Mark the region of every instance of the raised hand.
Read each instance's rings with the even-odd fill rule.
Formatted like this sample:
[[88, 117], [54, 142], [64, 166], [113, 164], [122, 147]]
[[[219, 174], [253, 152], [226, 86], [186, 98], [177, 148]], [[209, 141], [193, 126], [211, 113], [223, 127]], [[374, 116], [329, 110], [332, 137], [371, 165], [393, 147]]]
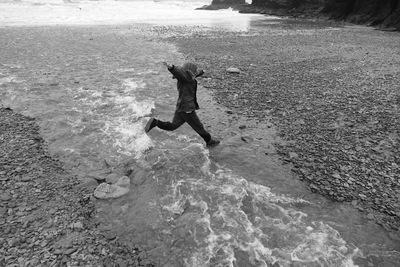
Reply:
[[163, 61], [165, 62], [162, 62], [164, 66], [166, 66], [168, 68], [172, 68], [172, 65], [167, 63], [168, 62]]

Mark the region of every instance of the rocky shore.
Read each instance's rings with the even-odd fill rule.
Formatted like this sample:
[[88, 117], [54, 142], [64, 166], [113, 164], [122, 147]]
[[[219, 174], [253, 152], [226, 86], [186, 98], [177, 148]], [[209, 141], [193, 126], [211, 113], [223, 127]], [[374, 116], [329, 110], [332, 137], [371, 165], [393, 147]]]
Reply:
[[147, 258], [145, 253], [139, 250], [134, 244], [122, 243], [112, 231], [101, 230], [97, 228], [98, 223], [95, 216], [96, 210], [93, 196], [93, 188], [79, 182], [77, 178], [64, 170], [62, 164], [48, 154], [46, 144], [39, 134], [39, 129], [34, 119], [18, 114], [7, 108], [0, 108], [0, 230], [2, 234], [0, 238], [0, 266], [140, 266], [153, 266]]
[[[365, 213], [366, 217], [377, 222], [400, 237], [400, 138], [398, 128], [400, 121], [399, 111], [400, 103], [399, 87], [400, 81], [399, 69], [395, 67], [400, 63], [399, 47], [394, 45], [400, 36], [390, 33], [372, 31], [368, 29], [347, 28], [339, 31], [305, 26], [289, 26], [282, 25], [265, 33], [244, 35], [228, 34], [210, 37], [173, 39], [184, 52], [205, 66], [208, 78], [204, 84], [219, 102], [237, 113], [257, 119], [263, 124], [273, 122], [284, 142], [276, 144], [281, 158], [301, 180], [308, 184], [310, 189], [335, 201], [347, 202]], [[238, 71], [232, 72], [227, 67], [236, 67]]]
[[400, 0], [369, 0], [365, 1], [357, 0], [346, 1], [340, 0], [306, 0], [302, 1], [294, 0], [253, 0], [251, 4], [247, 4], [242, 0], [213, 0], [211, 5], [203, 7], [202, 9], [213, 10], [231, 7], [242, 13], [255, 13], [282, 16], [288, 16], [300, 18], [321, 18], [337, 20], [358, 24], [373, 26], [380, 29], [389, 30], [400, 31]]

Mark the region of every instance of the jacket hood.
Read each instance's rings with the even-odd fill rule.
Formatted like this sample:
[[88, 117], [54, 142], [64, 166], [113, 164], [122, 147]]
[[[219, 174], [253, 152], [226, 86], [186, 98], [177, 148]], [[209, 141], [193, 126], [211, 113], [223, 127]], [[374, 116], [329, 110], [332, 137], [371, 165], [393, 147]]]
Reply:
[[186, 71], [189, 71], [193, 78], [194, 78], [199, 74], [197, 65], [195, 63], [189, 62], [187, 62], [183, 64], [182, 69]]

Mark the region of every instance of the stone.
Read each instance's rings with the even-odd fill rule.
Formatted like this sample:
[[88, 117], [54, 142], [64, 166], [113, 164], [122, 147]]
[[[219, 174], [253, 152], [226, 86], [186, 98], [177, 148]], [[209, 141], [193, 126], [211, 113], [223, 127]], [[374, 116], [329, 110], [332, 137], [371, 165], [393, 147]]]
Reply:
[[360, 198], [364, 200], [365, 198], [366, 200], [367, 196], [361, 193], [359, 194], [358, 194]]
[[58, 255], [64, 254], [62, 253], [64, 252], [60, 249], [56, 249], [53, 253], [53, 254]]
[[76, 230], [81, 230], [83, 229], [83, 225], [82, 222], [78, 221], [79, 222], [72, 223], [70, 224], [70, 228]]
[[115, 184], [116, 185], [123, 187], [129, 187], [130, 183], [130, 178], [126, 176], [122, 176], [122, 178], [121, 176]]
[[22, 176], [21, 181], [23, 182], [27, 182], [32, 180], [33, 178], [33, 177], [29, 175], [24, 175], [26, 176]]
[[20, 239], [18, 237], [14, 237], [9, 240], [8, 241], [8, 245], [11, 247], [13, 247], [19, 244], [20, 243]]
[[108, 175], [107, 175], [105, 179], [105, 182], [110, 184], [114, 184], [119, 180], [120, 176], [118, 174], [112, 173]]
[[65, 256], [66, 255], [69, 255], [73, 253], [78, 249], [76, 248], [70, 248], [64, 251]]
[[0, 215], [3, 216], [6, 212], [7, 214], [7, 208], [5, 207], [0, 207]]
[[10, 194], [6, 192], [2, 192], [1, 194], [0, 192], [0, 200], [4, 201], [8, 201], [12, 199], [10, 198], [12, 198]]
[[241, 72], [240, 69], [233, 67], [231, 67], [225, 70], [229, 73], [235, 74], [239, 74]]
[[116, 238], [116, 234], [112, 232], [108, 231], [104, 233], [103, 236], [108, 240], [112, 240]]
[[52, 208], [49, 210], [49, 214], [53, 215], [57, 212], [57, 208]]
[[98, 182], [97, 180], [93, 178], [87, 178], [89, 177], [85, 178], [84, 178], [82, 182], [76, 187], [81, 188], [88, 188], [93, 189], [97, 187], [98, 186]]
[[41, 247], [44, 247], [49, 243], [45, 240], [43, 240], [40, 244]]
[[107, 199], [118, 198], [128, 193], [129, 192], [129, 188], [122, 187], [117, 185], [112, 185], [105, 183], [101, 183], [96, 189], [94, 192], [94, 197], [98, 198], [99, 199]]

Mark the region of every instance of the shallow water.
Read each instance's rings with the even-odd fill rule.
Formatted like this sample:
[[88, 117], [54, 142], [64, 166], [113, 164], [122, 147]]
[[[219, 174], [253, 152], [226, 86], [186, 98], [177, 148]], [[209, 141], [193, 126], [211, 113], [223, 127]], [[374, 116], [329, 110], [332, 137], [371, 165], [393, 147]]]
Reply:
[[210, 26], [224, 29], [245, 30], [249, 28], [250, 19], [262, 18], [262, 16], [251, 14], [245, 15], [234, 12], [230, 9], [217, 11], [194, 10], [212, 2], [207, 0], [185, 1], [175, 1], [171, 0], [159, 1], [144, 0], [134, 1], [118, 1], [110, 0], [96, 1], [78, 0], [74, 1], [52, 0], [24, 0], [20, 1], [6, 0], [0, 1], [0, 26], [23, 26], [28, 25], [33, 26], [56, 25], [110, 25], [140, 23], [147, 23], [155, 25], [175, 25]]
[[[105, 168], [104, 159], [115, 172], [122, 172], [121, 166], [133, 169], [131, 190], [128, 195], [116, 200], [98, 202], [98, 213], [102, 230], [116, 232], [121, 240], [143, 246], [159, 266], [355, 266], [396, 266], [400, 259], [399, 242], [392, 239], [388, 233], [348, 205], [333, 203], [311, 192], [288, 172], [273, 156], [274, 130], [255, 121], [226, 113], [224, 108], [217, 105], [203, 88], [199, 87], [200, 117], [212, 133], [224, 139], [222, 144], [210, 151], [187, 125], [172, 133], [154, 130], [147, 136], [143, 131], [143, 126], [150, 115], [167, 120], [172, 116], [176, 99], [175, 82], [160, 63], [164, 60], [179, 64], [185, 60], [174, 45], [159, 41], [149, 41], [148, 33], [152, 32], [151, 26], [122, 27], [67, 27], [11, 28], [1, 29], [0, 93], [2, 104], [37, 118], [51, 152], [65, 162], [67, 167], [82, 178]], [[240, 125], [246, 125], [245, 129], [239, 130]]]

